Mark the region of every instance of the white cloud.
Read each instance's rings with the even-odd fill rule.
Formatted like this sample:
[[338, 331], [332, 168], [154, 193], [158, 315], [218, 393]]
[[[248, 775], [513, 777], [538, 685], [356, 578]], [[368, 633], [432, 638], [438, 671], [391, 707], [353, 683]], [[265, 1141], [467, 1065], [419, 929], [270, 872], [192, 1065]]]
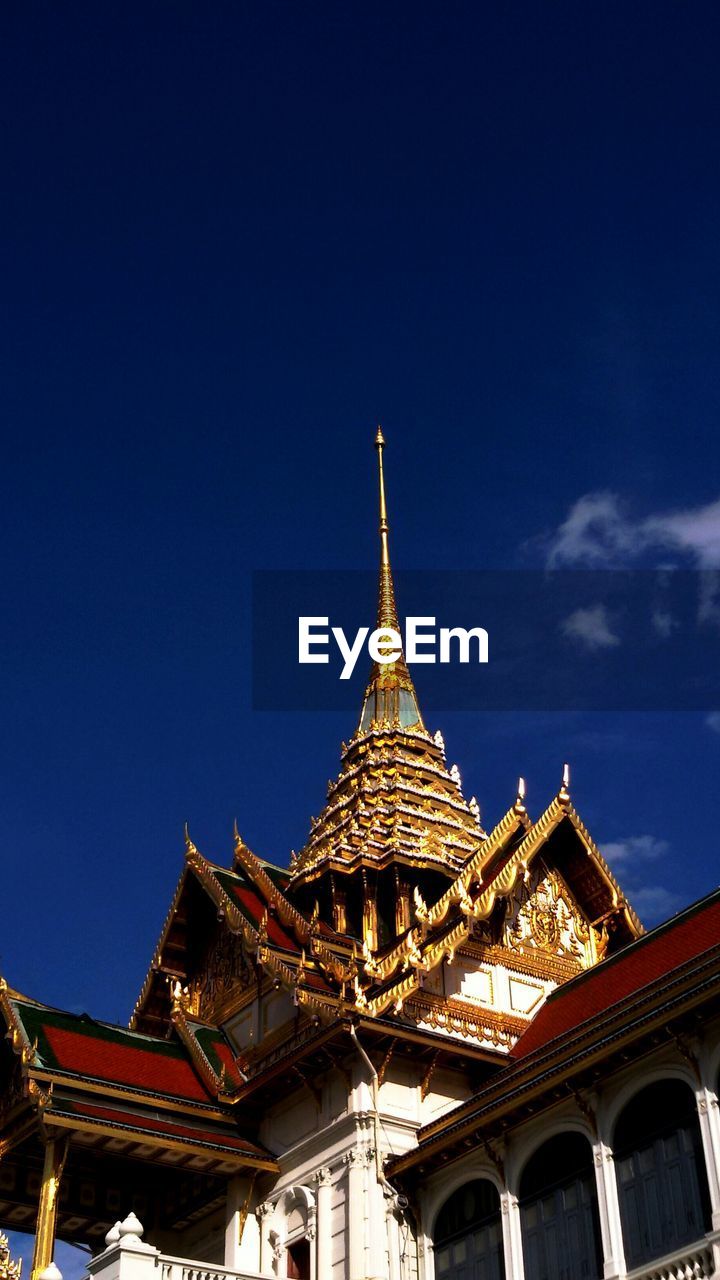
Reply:
[[547, 544], [546, 558], [548, 568], [572, 567], [607, 568], [629, 567], [646, 553], [680, 555], [682, 564], [689, 562], [695, 568], [710, 570], [720, 568], [720, 498], [706, 505], [679, 511], [654, 514], [643, 519], [635, 519], [630, 515], [617, 494], [607, 491], [585, 494], [575, 502], [564, 521]]
[[651, 861], [666, 855], [669, 850], [669, 845], [666, 840], [650, 835], [640, 835], [608, 843], [600, 846], [602, 854], [608, 863], [614, 866], [630, 863], [634, 864], [639, 861]]
[[653, 628], [658, 636], [662, 639], [668, 639], [680, 624], [676, 618], [666, 610], [656, 609], [652, 615], [651, 620]]
[[715, 711], [708, 714], [705, 721], [706, 726], [714, 732], [720, 734], [720, 712]]
[[646, 925], [654, 926], [669, 917], [682, 905], [683, 899], [674, 891], [657, 882], [657, 871], [653, 871], [651, 879], [645, 864], [654, 863], [664, 858], [670, 851], [669, 841], [650, 834], [627, 837], [601, 845], [601, 852], [618, 876], [630, 902]]
[[720, 567], [720, 499], [704, 506], [684, 511], [651, 517], [641, 524], [649, 542], [690, 552], [700, 568], [711, 569]]
[[582, 565], [595, 568], [611, 567], [631, 558], [636, 552], [637, 530], [621, 510], [619, 496], [610, 492], [588, 493], [578, 499], [571, 508], [566, 519], [553, 536], [546, 551], [548, 568], [572, 567]]
[[620, 639], [612, 630], [606, 608], [603, 604], [599, 603], [595, 605], [577, 609], [562, 622], [562, 631], [569, 638], [578, 641], [591, 651], [596, 651], [620, 645]]
[[676, 911], [683, 904], [680, 896], [660, 885], [655, 885], [637, 889], [630, 895], [632, 904], [645, 923], [650, 925], [660, 923]]

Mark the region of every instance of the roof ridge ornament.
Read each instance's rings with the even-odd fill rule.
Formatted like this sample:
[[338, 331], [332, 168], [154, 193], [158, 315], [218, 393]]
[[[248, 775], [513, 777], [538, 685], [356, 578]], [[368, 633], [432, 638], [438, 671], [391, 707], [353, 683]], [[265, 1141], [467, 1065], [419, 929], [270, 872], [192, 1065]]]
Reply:
[[570, 765], [566, 762], [563, 766], [561, 787], [558, 793], [558, 801], [564, 806], [570, 805], [570, 793], [569, 789], [570, 783]]
[[0, 1280], [20, 1280], [22, 1268], [22, 1258], [15, 1262], [11, 1259], [9, 1242], [8, 1237], [4, 1234], [0, 1232]]
[[517, 792], [514, 807], [516, 813], [521, 814], [526, 812], [525, 800], [526, 792], [526, 785], [524, 777], [520, 776], [518, 779], [517, 788]]

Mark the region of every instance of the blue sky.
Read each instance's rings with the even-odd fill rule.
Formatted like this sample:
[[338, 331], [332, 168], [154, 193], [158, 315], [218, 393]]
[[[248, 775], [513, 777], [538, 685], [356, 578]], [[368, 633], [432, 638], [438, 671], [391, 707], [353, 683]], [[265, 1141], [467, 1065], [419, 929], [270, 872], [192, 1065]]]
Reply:
[[[138, 991], [182, 864], [184, 820], [204, 853], [229, 862], [233, 818], [255, 851], [281, 863], [301, 845], [355, 714], [251, 711], [249, 596], [253, 569], [371, 569], [376, 556], [373, 430], [379, 419], [386, 429], [394, 563], [407, 570], [617, 567], [673, 563], [709, 569], [720, 560], [718, 145], [718, 7], [708, 4], [327, 5], [262, 4], [7, 7], [0, 18], [2, 141], [1, 423], [0, 802], [4, 900], [0, 970], [13, 985], [51, 1003], [125, 1021]], [[579, 810], [649, 922], [712, 889], [718, 879], [713, 800], [720, 753], [718, 708], [682, 713], [449, 712], [422, 697], [423, 709], [491, 824], [511, 802], [518, 773], [526, 777], [531, 812], [545, 808], [569, 759]], [[613, 647], [611, 619], [595, 616], [575, 623], [601, 650]]]

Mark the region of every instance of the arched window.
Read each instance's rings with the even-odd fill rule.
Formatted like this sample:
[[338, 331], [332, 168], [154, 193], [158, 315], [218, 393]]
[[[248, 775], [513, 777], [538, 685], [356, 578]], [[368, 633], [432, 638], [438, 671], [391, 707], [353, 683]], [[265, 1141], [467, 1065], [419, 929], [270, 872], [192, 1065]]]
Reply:
[[709, 1196], [694, 1095], [689, 1086], [682, 1081], [668, 1080], [648, 1085], [632, 1098], [621, 1113], [615, 1129], [614, 1148], [626, 1261], [630, 1268], [658, 1258], [700, 1238], [710, 1227]]
[[451, 1195], [440, 1210], [435, 1224], [434, 1239], [435, 1274], [436, 1280], [500, 1280], [505, 1280], [499, 1192], [489, 1180], [479, 1179], [467, 1183]]
[[564, 1133], [547, 1140], [530, 1159], [525, 1167], [520, 1184], [520, 1206], [525, 1274], [533, 1280], [582, 1280], [586, 1277], [596, 1280], [603, 1272], [601, 1244], [591, 1146], [581, 1134]]

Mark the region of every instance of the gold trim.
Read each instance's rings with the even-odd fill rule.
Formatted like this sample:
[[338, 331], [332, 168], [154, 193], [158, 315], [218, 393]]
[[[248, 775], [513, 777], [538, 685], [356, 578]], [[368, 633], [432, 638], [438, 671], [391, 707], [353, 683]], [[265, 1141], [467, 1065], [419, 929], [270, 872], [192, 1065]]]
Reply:
[[31, 1280], [36, 1280], [53, 1259], [60, 1186], [69, 1143], [69, 1139], [58, 1139], [52, 1138], [46, 1145], [36, 1227], [36, 1232], [32, 1263]]
[[472, 1004], [457, 997], [451, 997], [446, 1001], [434, 1000], [425, 993], [417, 993], [407, 1001], [406, 1008], [421, 1020], [439, 1028], [456, 1031], [461, 1034], [508, 1045], [524, 1032], [530, 1024], [529, 1018]]
[[87, 1080], [69, 1073], [62, 1074], [34, 1068], [29, 1072], [31, 1080], [42, 1080], [73, 1088], [80, 1092], [96, 1093], [108, 1096], [148, 1103], [159, 1109], [178, 1111], [194, 1116], [198, 1115], [208, 1119], [225, 1120], [228, 1116], [212, 1104], [194, 1103], [180, 1099], [176, 1101], [169, 1095], [160, 1096], [113, 1084]]
[[107, 1122], [94, 1122], [88, 1119], [80, 1120], [50, 1113], [46, 1117], [46, 1123], [55, 1127], [81, 1132], [115, 1137], [124, 1136], [131, 1143], [162, 1149], [183, 1151], [222, 1163], [236, 1163], [239, 1167], [243, 1166], [278, 1172], [280, 1168], [274, 1160], [266, 1160], [237, 1152], [223, 1151], [199, 1145], [189, 1140], [185, 1141], [169, 1137], [159, 1133], [153, 1135]]
[[[187, 877], [187, 865], [182, 870], [176, 889], [162, 927], [151, 961], [148, 971], [135, 1004], [128, 1026], [130, 1030], [135, 1030], [138, 1017], [143, 1011], [145, 1003], [150, 993], [161, 962], [162, 955]], [[185, 831], [186, 845], [189, 838], [186, 825]]]
[[539, 977], [560, 984], [578, 975], [581, 970], [580, 963], [568, 958], [546, 954], [536, 956], [531, 953], [517, 952], [499, 945], [483, 943], [470, 938], [458, 948], [455, 955], [494, 966], [502, 966], [511, 974], [516, 973], [531, 977]]

